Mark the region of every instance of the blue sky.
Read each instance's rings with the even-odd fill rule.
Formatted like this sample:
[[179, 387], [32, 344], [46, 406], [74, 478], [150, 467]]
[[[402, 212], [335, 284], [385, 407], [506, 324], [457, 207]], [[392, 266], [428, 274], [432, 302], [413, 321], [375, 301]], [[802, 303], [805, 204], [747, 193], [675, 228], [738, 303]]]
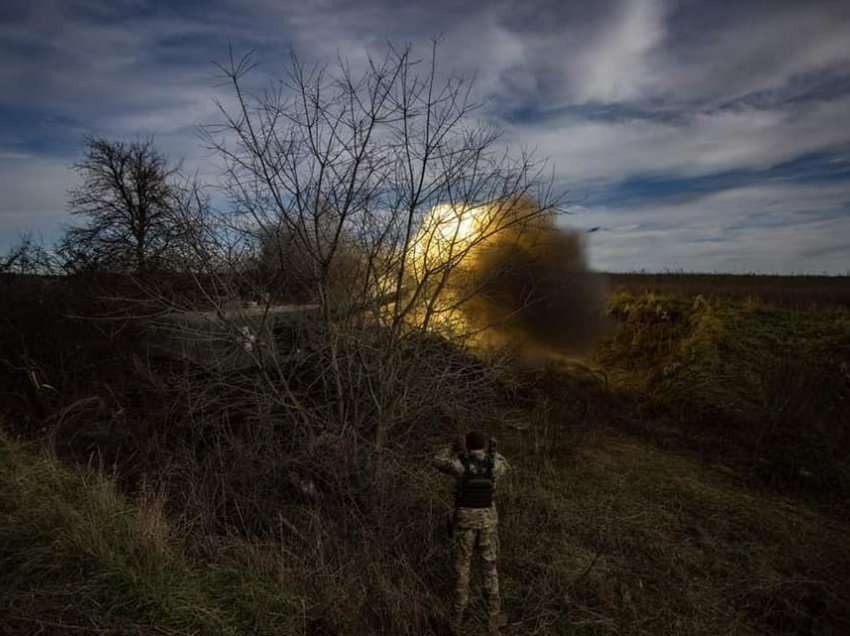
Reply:
[[386, 41], [414, 44], [426, 55], [429, 38], [442, 36], [439, 54], [443, 69], [476, 76], [476, 96], [486, 101], [480, 116], [505, 129], [504, 141], [550, 158], [557, 181], [569, 191], [570, 211], [565, 224], [602, 228], [588, 237], [592, 266], [608, 270], [670, 270], [787, 273], [850, 273], [850, 2], [626, 0], [608, 2], [530, 1], [362, 1], [213, 0], [209, 2], [128, 0], [4, 0], [0, 14], [0, 251], [29, 229], [51, 242], [71, 219], [66, 210], [67, 191], [78, 179], [70, 169], [86, 133], [125, 139], [154, 134], [158, 147], [213, 183], [217, 178], [216, 164], [197, 137], [196, 125], [217, 121], [215, 99], [229, 99], [212, 62], [225, 59], [229, 42], [238, 51], [257, 50], [257, 82], [280, 76], [290, 46], [304, 59], [332, 61], [339, 54], [361, 63], [366, 51], [380, 51]]

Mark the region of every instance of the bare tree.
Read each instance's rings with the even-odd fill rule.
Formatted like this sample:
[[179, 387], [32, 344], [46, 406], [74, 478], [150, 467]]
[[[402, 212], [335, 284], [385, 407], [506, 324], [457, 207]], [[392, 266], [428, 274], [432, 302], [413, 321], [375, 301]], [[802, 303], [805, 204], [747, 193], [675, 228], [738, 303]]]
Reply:
[[175, 209], [178, 193], [176, 178], [177, 170], [155, 147], [152, 139], [128, 143], [87, 136], [84, 142], [86, 156], [74, 166], [84, 182], [70, 192], [70, 207], [72, 214], [88, 218], [86, 226], [70, 228], [60, 245], [60, 251], [69, 269], [99, 269], [138, 273], [167, 267], [182, 237], [183, 225], [175, 221]]
[[457, 307], [476, 290], [464, 285], [455, 289], [455, 275], [474, 252], [498, 233], [553, 215], [557, 207], [542, 167], [527, 154], [513, 155], [503, 148], [498, 132], [476, 120], [470, 85], [461, 78], [438, 73], [436, 42], [427, 60], [415, 60], [410, 49], [389, 46], [383, 58], [370, 58], [363, 72], [356, 73], [341, 59], [335, 68], [307, 67], [293, 53], [284, 80], [262, 93], [248, 92], [246, 77], [254, 66], [251, 56], [231, 57], [221, 68], [234, 92], [236, 109], [220, 106], [221, 123], [203, 127], [208, 144], [225, 160], [227, 191], [238, 213], [224, 224], [262, 242], [263, 261], [287, 276], [296, 276], [318, 307], [324, 326], [309, 346], [300, 348], [317, 377], [309, 389], [326, 397], [318, 406], [296, 386], [306, 372], [288, 359], [257, 359], [271, 389], [289, 411], [321, 431], [330, 425], [329, 404], [340, 433], [353, 429], [370, 436], [375, 448], [383, 448], [391, 431], [417, 420], [419, 413], [462, 385], [458, 371], [426, 332], [457, 325]]
[[[370, 58], [365, 71], [356, 75], [342, 59], [335, 69], [305, 66], [293, 53], [284, 81], [257, 97], [244, 89], [245, 77], [254, 66], [250, 54], [220, 67], [233, 88], [238, 107], [234, 111], [221, 107], [222, 123], [204, 127], [208, 143], [226, 160], [229, 192], [246, 222], [243, 226], [261, 236], [287, 239], [266, 242], [266, 249], [298, 253], [302, 274], [327, 312], [341, 304], [371, 309], [372, 317], [400, 334], [412, 325], [427, 327], [437, 313], [448, 309], [440, 300], [449, 294], [451, 271], [484, 241], [507, 227], [553, 213], [555, 206], [547, 180], [541, 178], [541, 166], [525, 154], [514, 158], [501, 147], [498, 132], [476, 121], [469, 83], [458, 77], [441, 77], [437, 69], [437, 43], [426, 61], [415, 60], [410, 49], [389, 47], [383, 59]], [[341, 268], [346, 273], [343, 286], [335, 278]], [[289, 260], [282, 252], [277, 260], [283, 265]], [[344, 268], [334, 267], [339, 258], [347, 262]], [[474, 232], [467, 231], [474, 216]]]
[[56, 268], [55, 256], [49, 251], [29, 233], [22, 234], [17, 243], [10, 247], [4, 255], [0, 255], [0, 274], [50, 274], [55, 272]]

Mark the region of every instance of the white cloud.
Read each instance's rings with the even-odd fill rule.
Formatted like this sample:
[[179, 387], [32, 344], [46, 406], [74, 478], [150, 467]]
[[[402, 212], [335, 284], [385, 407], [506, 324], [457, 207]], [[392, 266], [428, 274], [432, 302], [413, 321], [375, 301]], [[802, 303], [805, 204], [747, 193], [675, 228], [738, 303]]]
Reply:
[[838, 273], [847, 273], [850, 260], [850, 183], [805, 185], [777, 183], [729, 189], [686, 201], [621, 208], [584, 208], [578, 214], [564, 218], [565, 223], [578, 227], [602, 226], [602, 230], [590, 236], [591, 264], [598, 269], [619, 271], [681, 269], [692, 271]]
[[[529, 106], [551, 108], [584, 103], [602, 104], [637, 102], [688, 108], [701, 104], [720, 104], [757, 92], [773, 92], [778, 97], [806, 74], [843, 69], [850, 60], [850, 5], [838, 3], [772, 3], [768, 6], [742, 3], [733, 6], [664, 0], [619, 0], [577, 5], [569, 3], [529, 5], [527, 12], [533, 16], [518, 23], [514, 3], [497, 3], [492, 6], [498, 21], [524, 48], [521, 72], [532, 78], [523, 85], [503, 86], [518, 93], [497, 96], [502, 99], [524, 100]], [[478, 39], [466, 37], [458, 50], [483, 70], [493, 63], [487, 45], [480, 49]], [[458, 31], [458, 23], [447, 26], [450, 35]], [[478, 16], [468, 21], [485, 23], [489, 18]]]
[[760, 109], [750, 107], [696, 114], [669, 121], [634, 119], [615, 121], [591, 121], [570, 116], [540, 125], [515, 125], [510, 128], [509, 143], [524, 142], [536, 148], [541, 155], [551, 159], [558, 175], [580, 189], [584, 183], [607, 184], [638, 175], [696, 176], [732, 170], [763, 170], [804, 154], [837, 149], [850, 143], [850, 97], [830, 102], [816, 102], [788, 108]]
[[[850, 61], [850, 10], [838, 3], [791, 3], [786, 5], [776, 4], [757, 9], [755, 5], [729, 12], [729, 16], [705, 29], [698, 23], [690, 25], [687, 31], [680, 34], [680, 40], [659, 59], [654, 85], [649, 88], [650, 96], [661, 96], [675, 100], [707, 99], [714, 102], [726, 100], [757, 91], [781, 89], [800, 75], [836, 67]], [[725, 12], [717, 10], [717, 15], [723, 17]]]
[[566, 51], [565, 59], [573, 89], [574, 98], [578, 101], [614, 102], [631, 100], [642, 96], [646, 88], [653, 80], [654, 70], [651, 63], [651, 55], [662, 42], [665, 34], [665, 8], [661, 0], [629, 0], [621, 4], [613, 14], [607, 27], [599, 36], [588, 41], [586, 48], [573, 55]]

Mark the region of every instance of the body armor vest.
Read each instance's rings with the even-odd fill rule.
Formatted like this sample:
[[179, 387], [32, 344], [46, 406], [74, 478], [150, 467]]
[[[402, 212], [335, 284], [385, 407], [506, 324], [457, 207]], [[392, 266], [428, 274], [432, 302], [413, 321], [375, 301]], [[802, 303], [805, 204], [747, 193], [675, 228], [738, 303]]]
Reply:
[[468, 455], [461, 456], [460, 460], [464, 468], [464, 473], [457, 486], [455, 501], [455, 508], [487, 508], [492, 507], [494, 491], [494, 480], [493, 476], [494, 462], [493, 456], [489, 454], [481, 460]]

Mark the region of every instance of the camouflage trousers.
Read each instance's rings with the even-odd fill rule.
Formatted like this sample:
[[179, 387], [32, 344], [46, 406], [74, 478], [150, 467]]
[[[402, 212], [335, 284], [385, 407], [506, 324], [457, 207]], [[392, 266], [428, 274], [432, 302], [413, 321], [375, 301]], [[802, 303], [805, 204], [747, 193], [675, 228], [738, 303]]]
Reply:
[[453, 532], [454, 546], [454, 565], [456, 580], [454, 603], [451, 621], [453, 628], [458, 632], [462, 623], [464, 613], [469, 601], [471, 567], [474, 555], [478, 553], [482, 567], [482, 585], [487, 603], [488, 617], [491, 628], [498, 624], [501, 608], [497, 563], [499, 547], [497, 524], [476, 528], [455, 527]]

